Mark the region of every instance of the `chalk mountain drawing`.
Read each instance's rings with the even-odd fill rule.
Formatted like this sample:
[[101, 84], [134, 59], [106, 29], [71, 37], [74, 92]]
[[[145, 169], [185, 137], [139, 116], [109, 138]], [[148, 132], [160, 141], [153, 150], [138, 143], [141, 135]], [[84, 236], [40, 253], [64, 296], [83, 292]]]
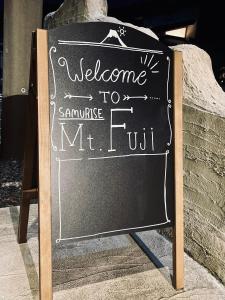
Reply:
[[127, 47], [121, 39], [118, 34], [116, 30], [113, 30], [111, 28], [107, 36], [102, 40], [101, 44], [103, 43], [105, 44], [120, 45], [124, 47]]

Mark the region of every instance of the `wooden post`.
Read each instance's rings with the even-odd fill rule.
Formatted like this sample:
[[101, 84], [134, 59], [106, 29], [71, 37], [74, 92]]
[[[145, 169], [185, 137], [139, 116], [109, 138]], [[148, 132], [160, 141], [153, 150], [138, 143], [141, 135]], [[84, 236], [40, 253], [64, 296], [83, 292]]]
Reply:
[[18, 243], [25, 243], [27, 240], [27, 232], [29, 215], [30, 203], [30, 199], [38, 197], [37, 188], [37, 176], [36, 172], [37, 154], [37, 92], [36, 88], [37, 84], [36, 77], [37, 68], [36, 53], [36, 37], [35, 33], [32, 34], [31, 57], [30, 69], [29, 90], [29, 96], [27, 96], [26, 113], [26, 128], [25, 139], [24, 152], [23, 171], [22, 188], [22, 192], [20, 204], [20, 212], [18, 230], [18, 238], [17, 236]]
[[38, 137], [39, 177], [39, 251], [39, 280], [40, 286], [39, 291], [41, 300], [52, 300], [52, 265], [51, 232], [51, 203], [50, 156], [50, 131], [49, 108], [49, 97], [48, 74], [48, 52], [47, 31], [39, 29], [37, 32], [37, 72], [38, 94]]
[[36, 100], [30, 95], [28, 99], [27, 120], [26, 125], [25, 146], [23, 166], [22, 192], [20, 204], [20, 211], [18, 231], [18, 243], [25, 243], [27, 240], [27, 233], [28, 223], [30, 204], [30, 200], [33, 198], [37, 198], [37, 188], [34, 189], [33, 186], [34, 164], [36, 160], [35, 154], [37, 154], [35, 150], [37, 146], [36, 140], [37, 136], [37, 132], [36, 105]]
[[184, 286], [184, 237], [183, 202], [183, 133], [182, 100], [183, 96], [182, 91], [183, 82], [182, 61], [182, 53], [175, 50], [174, 55], [174, 76], [173, 80], [174, 106], [174, 135], [175, 175], [175, 223], [173, 233], [173, 284], [176, 289], [182, 289]]

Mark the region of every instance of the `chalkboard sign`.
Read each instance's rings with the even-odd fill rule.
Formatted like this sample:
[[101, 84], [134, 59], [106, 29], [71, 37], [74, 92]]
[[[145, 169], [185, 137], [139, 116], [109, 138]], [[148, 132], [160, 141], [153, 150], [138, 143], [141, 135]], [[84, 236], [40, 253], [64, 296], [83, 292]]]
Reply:
[[[38, 74], [30, 77], [30, 91], [33, 95], [27, 116], [29, 130], [26, 139], [23, 179], [23, 190], [20, 209], [20, 218], [18, 232], [18, 243], [26, 243], [30, 199], [39, 195], [39, 293], [40, 299], [52, 300], [52, 251], [64, 248], [64, 243], [81, 239], [124, 233], [128, 233], [149, 257], [147, 247], [134, 232], [138, 231], [170, 226], [173, 228], [173, 284], [176, 289], [184, 288], [183, 192], [182, 81], [182, 54], [177, 51], [172, 51], [154, 39], [145, 34], [126, 26], [108, 23], [86, 23], [67, 26], [48, 31], [39, 29], [35, 33], [36, 41], [33, 48], [31, 74]], [[34, 161], [38, 151], [38, 183], [36, 187], [31, 184], [36, 170]], [[35, 146], [36, 132], [38, 135], [37, 150]]]
[[52, 234], [53, 244], [70, 240], [117, 234], [169, 226], [174, 225], [174, 183], [173, 120], [172, 74], [173, 54], [171, 50], [153, 38], [135, 29], [121, 25], [109, 23], [84, 23], [70, 25], [48, 31], [50, 108], [52, 220]]

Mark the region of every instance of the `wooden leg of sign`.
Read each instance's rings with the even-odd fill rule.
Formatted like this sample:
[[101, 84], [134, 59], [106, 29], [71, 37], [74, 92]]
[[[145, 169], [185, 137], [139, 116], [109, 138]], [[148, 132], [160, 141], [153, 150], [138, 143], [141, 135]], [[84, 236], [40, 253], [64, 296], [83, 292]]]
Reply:
[[29, 214], [30, 202], [30, 198], [25, 196], [25, 195], [22, 191], [22, 197], [20, 203], [20, 211], [19, 220], [18, 231], [17, 240], [19, 244], [28, 242], [27, 241], [27, 233]]
[[36, 87], [36, 58], [35, 33], [32, 36], [31, 52], [30, 71], [29, 94], [27, 97], [26, 124], [26, 129], [24, 151], [23, 171], [22, 188], [22, 194], [20, 206], [20, 214], [19, 219], [18, 234], [17, 238], [19, 243], [25, 243], [27, 240], [27, 233], [29, 214], [30, 200], [37, 197], [37, 166], [36, 168], [37, 160], [37, 103], [36, 94], [37, 96]]
[[27, 235], [28, 221], [29, 215], [30, 201], [33, 197], [37, 198], [37, 189], [33, 190], [33, 179], [35, 166], [34, 166], [36, 159], [36, 153], [35, 149], [37, 136], [37, 123], [36, 116], [37, 112], [36, 103], [36, 98], [29, 96], [27, 99], [28, 103], [27, 104], [27, 117], [26, 128], [25, 145], [23, 167], [23, 173], [22, 192], [22, 196], [20, 206], [20, 214], [19, 219], [18, 234], [17, 238], [19, 243], [23, 243], [27, 242]]
[[27, 241], [27, 233], [29, 214], [30, 204], [30, 200], [38, 197], [38, 190], [36, 189], [32, 189], [28, 190], [23, 190], [22, 195], [22, 197], [20, 205], [20, 212], [19, 219], [18, 234], [17, 238], [19, 244], [28, 242]]
[[182, 289], [184, 286], [184, 232], [183, 208], [183, 134], [182, 130], [183, 126], [182, 109], [182, 87], [183, 83], [182, 68], [182, 53], [175, 50], [174, 57], [174, 119], [174, 138], [175, 168], [175, 225], [173, 229], [173, 284], [176, 289]]
[[47, 31], [39, 29], [41, 30], [37, 30], [37, 71], [38, 93], [38, 145], [39, 167], [38, 165], [39, 173], [39, 269], [40, 287], [39, 291], [41, 300], [52, 300], [52, 264], [51, 241], [51, 204], [50, 171], [50, 151], [49, 106], [48, 74], [48, 54]]

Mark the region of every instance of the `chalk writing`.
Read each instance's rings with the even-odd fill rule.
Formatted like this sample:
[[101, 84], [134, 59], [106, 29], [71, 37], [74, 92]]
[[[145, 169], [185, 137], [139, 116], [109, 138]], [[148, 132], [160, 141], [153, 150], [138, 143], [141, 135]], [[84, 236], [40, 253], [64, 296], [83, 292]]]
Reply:
[[[65, 40], [59, 34], [49, 46], [49, 53], [51, 81], [50, 97], [51, 101], [51, 146], [54, 151], [52, 159], [56, 164], [52, 173], [58, 188], [58, 208], [59, 226], [56, 236], [56, 243], [67, 240], [98, 236], [104, 234], [156, 227], [172, 223], [167, 203], [172, 194], [171, 188], [167, 193], [167, 177], [171, 170], [172, 120], [172, 104], [170, 76], [171, 70], [170, 54], [164, 52], [164, 48], [153, 46], [146, 48], [147, 42], [140, 43], [140, 47], [129, 42], [130, 29], [123, 26], [105, 24], [106, 28], [105, 35], [100, 37], [101, 31], [97, 42], [91, 40], [91, 30], [88, 38], [82, 40], [78, 31], [78, 41], [65, 34]], [[111, 216], [118, 217], [118, 226], [114, 228], [112, 222], [109, 227], [101, 225], [100, 216], [96, 221], [99, 225], [95, 224], [86, 231], [80, 228], [75, 235], [71, 231], [81, 227], [74, 219], [68, 227], [62, 216], [69, 215], [73, 205], [65, 204], [64, 195], [73, 203], [73, 185], [79, 194], [74, 210], [79, 210], [84, 200], [87, 206], [92, 203], [91, 196], [103, 206], [102, 194], [98, 194], [102, 181], [112, 193], [106, 191], [111, 202], [115, 194], [115, 201], [121, 201], [118, 205], [122, 212], [114, 210], [114, 206], [108, 203], [108, 208], [112, 209], [108, 216], [110, 220]], [[141, 217], [136, 221], [130, 210], [127, 226], [123, 225], [123, 219], [132, 204], [133, 200]], [[146, 210], [152, 211], [159, 206], [153, 221], [148, 222], [145, 215]], [[151, 196], [151, 190], [157, 201], [154, 205], [148, 202]], [[86, 213], [81, 211], [80, 223], [84, 218], [88, 224], [91, 218], [86, 220]], [[69, 180], [70, 184], [67, 192], [67, 184], [65, 180]], [[75, 26], [86, 26], [90, 28], [88, 24], [81, 24]], [[129, 206], [127, 198], [133, 199]], [[98, 215], [95, 206], [91, 209]], [[149, 175], [149, 185], [145, 179]], [[145, 200], [142, 205], [142, 192]], [[138, 190], [137, 194], [133, 188]]]
[[86, 69], [83, 56], [79, 62], [79, 73], [75, 73], [71, 76], [71, 68], [73, 71], [74, 66], [69, 67], [67, 59], [64, 57], [60, 57], [58, 60], [58, 64], [62, 67], [66, 67], [68, 78], [73, 82], [82, 82], [86, 80], [87, 82], [96, 81], [111, 82], [115, 83], [119, 81], [122, 83], [136, 83], [141, 86], [147, 82], [146, 73], [145, 69], [137, 73], [133, 70], [126, 70], [117, 68], [111, 69], [113, 70], [102, 68], [102, 63], [99, 58], [91, 69], [87, 64]]

